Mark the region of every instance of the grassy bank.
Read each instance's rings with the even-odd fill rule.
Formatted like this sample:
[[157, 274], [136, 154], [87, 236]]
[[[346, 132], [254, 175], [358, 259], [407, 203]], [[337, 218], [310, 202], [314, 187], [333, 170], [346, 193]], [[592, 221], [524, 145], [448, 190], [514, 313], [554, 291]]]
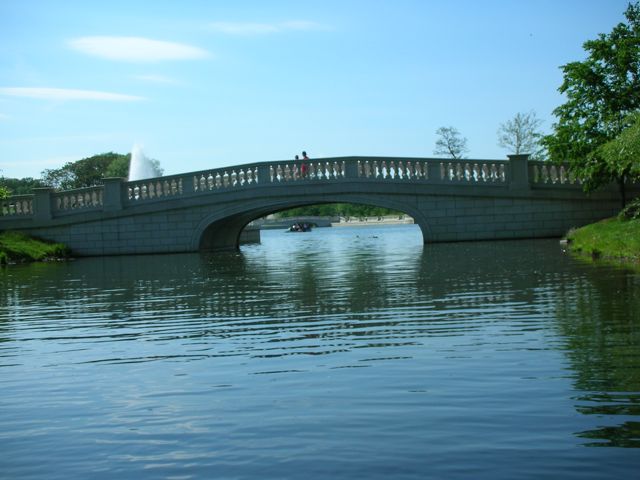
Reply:
[[593, 258], [599, 258], [627, 263], [640, 264], [640, 220], [623, 220], [619, 218], [610, 218], [569, 232], [567, 236], [570, 251]]
[[63, 258], [67, 258], [70, 254], [69, 250], [65, 245], [57, 243], [52, 243], [38, 240], [18, 232], [2, 232], [0, 235], [0, 265], [12, 263], [21, 263], [33, 261], [43, 261]]

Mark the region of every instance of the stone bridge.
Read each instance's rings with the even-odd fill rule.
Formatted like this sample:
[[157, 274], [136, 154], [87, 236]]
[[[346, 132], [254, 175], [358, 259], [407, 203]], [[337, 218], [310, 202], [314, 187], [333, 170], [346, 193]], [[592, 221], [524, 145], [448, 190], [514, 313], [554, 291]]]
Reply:
[[103, 186], [59, 192], [46, 188], [35, 190], [33, 195], [16, 196], [0, 201], [0, 230], [19, 230], [38, 237], [65, 243], [78, 255], [104, 255], [181, 252], [237, 248], [241, 232], [252, 221], [272, 213], [298, 206], [338, 202], [364, 204], [394, 209], [412, 216], [421, 229], [424, 242], [437, 242], [526, 238], [559, 237], [568, 230], [615, 214], [621, 206], [616, 188], [605, 189], [589, 196], [584, 194], [578, 181], [569, 175], [564, 167], [529, 160], [526, 155], [514, 155], [505, 160], [449, 160], [426, 158], [346, 157], [311, 160], [303, 176], [301, 161], [282, 161], [255, 163], [129, 182], [116, 178], [105, 178]]

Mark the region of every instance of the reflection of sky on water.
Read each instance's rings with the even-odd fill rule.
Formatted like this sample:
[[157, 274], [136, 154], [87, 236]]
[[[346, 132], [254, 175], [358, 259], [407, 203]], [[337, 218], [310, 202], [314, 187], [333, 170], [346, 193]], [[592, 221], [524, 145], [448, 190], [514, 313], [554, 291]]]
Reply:
[[[416, 226], [316, 230], [308, 234], [263, 233], [263, 244], [219, 254], [90, 258], [64, 264], [22, 266], [0, 271], [4, 288], [0, 293], [0, 369], [29, 368], [35, 371], [77, 369], [81, 378], [94, 368], [123, 369], [142, 384], [162, 375], [163, 369], [183, 369], [190, 375], [215, 366], [218, 377], [213, 391], [198, 383], [188, 395], [201, 395], [247, 388], [241, 378], [267, 379], [296, 373], [315, 385], [321, 375], [344, 379], [343, 389], [354, 382], [370, 383], [390, 394], [380, 382], [400, 382], [407, 375], [405, 392], [426, 395], [436, 412], [440, 402], [456, 407], [460, 419], [474, 401], [485, 406], [495, 429], [508, 437], [510, 422], [521, 423], [559, 450], [564, 443], [594, 446], [638, 447], [638, 404], [640, 388], [640, 339], [637, 334], [640, 318], [640, 277], [620, 270], [581, 265], [562, 255], [555, 241], [488, 242], [423, 245]], [[146, 407], [151, 400], [136, 393], [136, 385], [122, 386], [138, 408]], [[547, 437], [551, 428], [567, 430], [574, 440]], [[231, 381], [223, 371], [236, 372]]]

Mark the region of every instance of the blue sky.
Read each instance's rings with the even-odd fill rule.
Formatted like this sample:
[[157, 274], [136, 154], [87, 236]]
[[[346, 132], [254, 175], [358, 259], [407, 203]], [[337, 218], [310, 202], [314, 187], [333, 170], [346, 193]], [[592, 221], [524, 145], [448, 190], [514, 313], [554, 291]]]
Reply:
[[437, 127], [454, 125], [468, 141], [470, 158], [504, 158], [507, 152], [497, 145], [497, 127], [518, 113], [535, 110], [547, 131], [553, 122], [552, 110], [564, 101], [557, 90], [562, 80], [560, 65], [584, 58], [583, 42], [610, 31], [622, 19], [627, 0], [447, 0], [195, 1], [64, 1], [0, 0], [0, 174], [9, 177], [39, 177], [42, 170], [103, 152], [130, 152], [134, 144], [142, 145], [146, 155], [159, 160], [166, 175], [249, 162], [288, 159], [306, 149], [312, 158], [350, 155], [433, 156]]

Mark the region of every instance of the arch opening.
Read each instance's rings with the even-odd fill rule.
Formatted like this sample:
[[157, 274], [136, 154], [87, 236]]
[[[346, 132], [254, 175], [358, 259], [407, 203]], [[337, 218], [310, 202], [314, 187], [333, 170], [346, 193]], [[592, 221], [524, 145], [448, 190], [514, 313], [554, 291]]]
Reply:
[[[194, 250], [211, 251], [239, 249], [242, 233], [247, 227], [256, 229], [256, 221], [271, 215], [275, 215], [287, 212], [300, 213], [328, 212], [339, 213], [334, 216], [337, 220], [349, 218], [350, 221], [358, 222], [365, 219], [375, 225], [379, 218], [381, 223], [390, 216], [404, 216], [405, 222], [410, 223], [409, 218], [419, 226], [424, 244], [429, 240], [429, 229], [420, 211], [394, 202], [355, 198], [351, 196], [347, 198], [334, 198], [329, 201], [325, 199], [310, 199], [302, 201], [262, 205], [240, 211], [229, 211], [204, 219], [194, 235]], [[339, 215], [344, 212], [348, 215]], [[329, 215], [319, 215], [324, 217]]]

